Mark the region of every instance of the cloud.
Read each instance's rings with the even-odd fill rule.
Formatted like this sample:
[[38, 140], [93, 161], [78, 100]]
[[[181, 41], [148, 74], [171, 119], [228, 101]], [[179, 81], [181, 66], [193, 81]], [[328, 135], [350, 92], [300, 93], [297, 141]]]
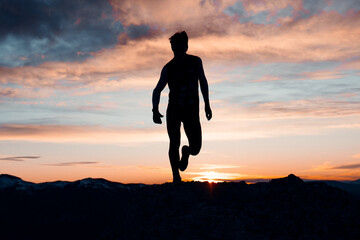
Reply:
[[280, 77], [268, 75], [266, 75], [262, 76], [260, 79], [252, 80], [255, 82], [259, 82], [274, 81], [282, 79]]
[[[126, 45], [119, 45], [110, 50], [106, 49], [93, 54], [93, 58], [80, 62], [73, 63], [59, 62], [50, 62], [44, 63], [38, 66], [27, 66], [15, 68], [0, 68], [0, 83], [6, 84], [8, 83], [17, 84], [23, 86], [62, 89], [67, 89], [71, 88], [76, 89], [83, 87], [105, 87], [111, 85], [112, 90], [115, 85], [119, 85], [121, 82], [132, 79], [140, 79], [145, 76], [149, 75], [149, 69], [152, 69], [152, 76], [154, 76], [154, 69], [156, 66], [156, 75], [160, 74], [161, 66], [165, 64], [169, 57], [171, 51], [167, 39], [158, 39], [156, 40], [144, 40], [140, 43], [135, 41], [130, 42]], [[117, 80], [110, 80], [115, 78]]]
[[45, 164], [43, 165], [52, 166], [78, 166], [89, 165], [98, 164], [101, 162], [94, 162], [88, 161], [90, 162], [66, 162], [51, 164]]
[[283, 1], [254, 0], [245, 0], [243, 1], [238, 1], [224, 10], [225, 13], [236, 18], [243, 23], [249, 23], [249, 22], [257, 24], [280, 24], [285, 23], [293, 17], [297, 11], [302, 10], [302, 1], [281, 0]]
[[343, 169], [347, 170], [352, 169], [356, 169], [360, 168], [360, 163], [355, 163], [357, 164], [348, 164], [336, 166], [331, 168], [332, 169]]
[[17, 67], [15, 66], [34, 65], [47, 61], [80, 61], [92, 56], [91, 52], [98, 51], [104, 48], [113, 47], [117, 42], [117, 37], [124, 29], [121, 23], [113, 18], [112, 8], [107, 0], [89, 0], [85, 2], [68, 0], [52, 0], [48, 1], [36, 0], [30, 2], [25, 0], [11, 1], [13, 0], [2, 0], [0, 6], [0, 47], [2, 51], [0, 59], [0, 66]]
[[49, 97], [53, 95], [53, 91], [50, 89], [36, 89], [28, 87], [22, 87], [18, 88], [14, 87], [5, 87], [0, 89], [0, 99], [3, 98], [7, 98], [11, 99], [18, 98], [24, 98], [28, 99], [35, 98], [45, 98]]
[[[193, 49], [192, 42], [201, 39], [201, 44], [206, 51], [202, 56], [210, 55], [208, 53], [219, 51], [216, 57], [234, 58], [245, 62], [282, 61], [315, 61], [338, 58], [349, 58], [350, 50], [355, 50], [359, 55], [359, 45], [356, 40], [359, 31], [355, 24], [359, 21], [359, 14], [351, 14], [343, 15], [335, 11], [309, 15], [305, 18], [296, 18], [297, 11], [304, 11], [301, 1], [245, 1], [241, 2], [229, 1], [164, 1], [155, 1], [137, 0], [135, 1], [111, 1], [116, 15], [126, 26], [130, 24], [155, 26], [160, 29], [165, 29], [164, 33], [160, 30], [155, 36], [168, 35], [176, 31], [186, 29], [190, 37], [190, 49]], [[281, 26], [275, 24], [267, 25], [242, 22], [227, 14], [225, 10], [235, 5], [243, 6], [242, 13], [248, 14], [268, 11], [271, 16], [272, 11], [277, 13], [289, 7], [293, 8], [294, 14], [285, 17], [293, 19], [286, 24]], [[327, 7], [324, 2], [321, 7]], [[351, 48], [343, 47], [353, 45]], [[348, 41], [351, 37], [354, 41]]]
[[[312, 135], [328, 133], [340, 129], [352, 129], [356, 131], [360, 128], [359, 119], [359, 102], [352, 100], [321, 98], [272, 102], [248, 102], [241, 103], [225, 102], [222, 106], [215, 102], [213, 106], [214, 118], [210, 124], [204, 123], [204, 141], [234, 141], [244, 139], [252, 139], [285, 136]], [[8, 141], [65, 142], [97, 143], [106, 144], [133, 144], [151, 142], [168, 142], [165, 126], [154, 126], [150, 124], [151, 119], [147, 119], [150, 121], [143, 124], [119, 127], [113, 126], [104, 126], [93, 124], [83, 125], [50, 124], [44, 120], [38, 124], [0, 124], [0, 141]], [[98, 110], [101, 105], [83, 105], [89, 112], [89, 108]], [[200, 111], [202, 119], [204, 111]]]
[[356, 11], [360, 10], [360, 6], [359, 1], [355, 0], [330, 0], [332, 1], [324, 0], [319, 0], [315, 1], [309, 0], [303, 0], [303, 7], [305, 11], [309, 14], [314, 14], [318, 13], [322, 11], [336, 11], [342, 14], [346, 14], [349, 11]]
[[166, 133], [158, 128], [130, 128], [106, 127], [95, 125], [57, 125], [45, 124], [41, 125], [31, 124], [0, 124], [0, 141], [4, 140], [25, 141], [48, 142], [69, 142], [92, 143], [115, 144], [129, 144], [145, 142], [167, 141]]
[[[267, 25], [251, 22], [243, 22], [224, 11], [234, 5], [236, 1], [146, 1], [142, 0], [130, 1], [110, 1], [111, 6], [101, 1], [99, 6], [92, 2], [85, 10], [78, 10], [82, 14], [89, 14], [94, 17], [74, 18], [74, 27], [85, 23], [85, 19], [91, 23], [101, 17], [112, 15], [112, 21], [122, 22], [125, 30], [116, 36], [118, 43], [110, 48], [99, 49], [91, 51], [90, 56], [75, 62], [50, 61], [45, 59], [42, 64], [34, 66], [10, 67], [0, 67], [0, 84], [5, 85], [0, 92], [0, 96], [8, 98], [17, 98], [21, 96], [32, 98], [49, 89], [74, 90], [73, 95], [84, 95], [99, 92], [111, 92], [132, 89], [151, 89], [155, 84], [161, 69], [172, 56], [168, 39], [175, 31], [186, 29], [189, 34], [189, 53], [202, 56], [208, 76], [218, 76], [223, 74], [216, 67], [220, 65], [238, 69], [266, 63], [295, 63], [291, 75], [293, 80], [310, 79], [333, 79], [351, 76], [354, 67], [360, 68], [354, 59], [360, 55], [359, 29], [360, 15], [351, 13], [347, 11], [343, 14], [333, 11], [316, 11], [305, 17], [300, 17], [299, 13], [318, 6], [311, 6], [304, 9], [301, 1], [244, 1], [242, 8], [248, 14], [257, 14], [267, 10], [269, 16], [278, 15], [281, 10], [291, 7], [293, 11], [289, 16], [290, 20], [283, 24], [272, 23]], [[320, 62], [345, 62], [341, 68], [312, 71], [297, 72], [295, 67], [302, 63], [315, 64]], [[287, 79], [288, 76], [274, 73], [264, 73], [251, 79], [258, 82], [267, 82]], [[29, 90], [27, 94], [23, 94], [10, 85], [15, 84]], [[84, 57], [83, 51], [74, 46], [79, 57]], [[25, 62], [30, 57], [22, 56]], [[73, 6], [69, 3], [62, 8]], [[46, 96], [52, 96], [50, 90]], [[324, 3], [319, 6], [325, 7]], [[242, 81], [238, 79], [231, 81]]]
[[350, 116], [352, 115], [357, 116], [360, 114], [358, 110], [360, 106], [360, 101], [347, 101], [342, 99], [319, 97], [311, 99], [293, 100], [280, 102], [259, 102], [249, 103], [243, 106], [242, 110], [246, 111], [249, 117], [259, 116], [258, 117], [264, 116], [283, 117], [291, 116], [296, 117], [296, 116], [301, 118], [306, 116], [319, 117], [346, 116]]
[[298, 75], [302, 77], [302, 79], [315, 79], [319, 80], [326, 79], [333, 79], [346, 77], [347, 75], [337, 70], [321, 70], [319, 71], [302, 73]]
[[208, 32], [221, 32], [224, 26], [220, 27], [223, 22], [222, 10], [236, 1], [232, 1], [184, 0], [185, 1], [170, 0], [166, 1], [158, 0], [151, 1], [143, 0], [119, 1], [113, 0], [111, 2], [116, 16], [125, 26], [136, 25], [149, 25], [154, 30], [161, 32], [163, 28], [167, 31], [174, 32], [184, 29], [188, 30], [191, 35], [196, 35], [205, 31]]
[[150, 30], [150, 27], [147, 25], [131, 25], [127, 27], [126, 26], [126, 30], [127, 36], [131, 39], [135, 39], [140, 38], [144, 36], [147, 36]]
[[350, 70], [355, 70], [360, 71], [360, 59], [358, 58], [357, 58], [346, 62], [340, 66], [341, 69]]
[[[134, 128], [130, 128], [104, 127], [96, 125], [55, 125], [45, 124], [41, 125], [29, 124], [0, 124], [0, 141], [21, 141], [44, 142], [68, 142], [79, 143], [102, 144], [112, 144], [129, 145], [138, 143], [155, 142], [167, 142], [168, 138], [166, 134], [166, 130], [161, 127], [157, 128], [152, 127]], [[226, 119], [226, 124], [222, 121], [214, 121], [204, 134], [204, 141], [232, 141], [244, 139], [251, 139], [293, 135], [301, 135], [314, 134], [326, 130], [329, 126], [319, 123], [309, 126], [307, 122], [300, 124], [297, 122], [291, 122], [284, 120], [287, 123], [267, 121], [260, 122], [239, 121], [239, 119], [229, 119], [223, 118]], [[351, 125], [352, 129], [360, 126]], [[338, 125], [332, 125], [333, 128]], [[343, 128], [347, 126], [339, 126]]]
[[29, 160], [34, 159], [38, 159], [41, 157], [39, 156], [16, 156], [12, 157], [0, 157], [0, 161], [25, 161], [31, 159]]
[[284, 9], [290, 7], [298, 11], [302, 9], [302, 2], [297, 0], [283, 0], [279, 1], [263, 0], [244, 0], [243, 2], [245, 10], [248, 12], [253, 13], [257, 13], [267, 11], [272, 14], [276, 13], [277, 12], [282, 9]]
[[309, 169], [304, 172], [312, 172], [311, 176], [304, 177], [307, 179], [317, 179], [322, 180], [326, 179], [333, 180], [340, 180], [338, 181], [347, 180], [354, 180], [359, 179], [359, 173], [360, 163], [359, 163], [336, 165], [335, 166], [329, 162], [325, 162], [319, 165], [315, 166], [314, 166], [310, 169]]
[[[117, 35], [118, 43], [112, 47], [90, 51], [91, 58], [72, 63], [62, 62], [60, 58], [55, 62], [45, 58], [44, 63], [36, 66], [26, 66], [14, 68], [4, 67], [0, 68], [0, 84], [15, 83], [21, 86], [62, 89], [77, 89], [86, 88], [84, 95], [100, 91], [117, 91], [131, 87], [148, 88], [154, 84], [146, 80], [158, 76], [161, 68], [172, 56], [168, 39], [175, 31], [186, 29], [189, 35], [189, 53], [201, 56], [208, 66], [215, 66], [219, 63], [236, 67], [265, 63], [293, 62], [294, 63], [332, 61], [344, 62], [360, 55], [360, 42], [358, 42], [360, 18], [359, 14], [342, 14], [335, 12], [322, 12], [303, 18], [296, 18], [295, 14], [290, 21], [283, 25], [271, 24], [266, 25], [242, 22], [223, 12], [235, 1], [150, 1], [138, 0], [134, 1], [111, 1], [112, 9], [91, 3], [85, 10], [79, 10], [81, 15], [87, 8], [92, 15], [85, 19], [96, 22], [101, 16], [102, 7], [107, 9], [106, 16], [113, 10], [115, 18], [123, 23], [125, 30]], [[328, 72], [309, 72], [300, 77], [321, 78], [335, 78], [344, 76], [343, 72], [327, 70]], [[269, 1], [264, 1], [270, 12], [290, 6], [296, 11], [304, 11], [299, 7], [289, 1], [282, 1], [276, 4]], [[244, 6], [247, 12], [258, 12], [263, 10], [255, 8], [264, 5], [247, 1]], [[257, 81], [274, 80], [278, 77], [268, 74]], [[90, 52], [73, 46], [80, 58], [86, 56], [81, 52]], [[99, 30], [95, 36], [108, 35]], [[85, 23], [74, 18], [75, 25]], [[21, 56], [26, 60], [32, 61], [28, 56]], [[94, 12], [89, 10], [96, 7], [98, 11]], [[3, 54], [3, 56], [12, 56], [13, 54]], [[63, 7], [71, 6], [70, 2]], [[80, 42], [82, 46], [87, 43]], [[92, 37], [80, 37], [87, 39]]]

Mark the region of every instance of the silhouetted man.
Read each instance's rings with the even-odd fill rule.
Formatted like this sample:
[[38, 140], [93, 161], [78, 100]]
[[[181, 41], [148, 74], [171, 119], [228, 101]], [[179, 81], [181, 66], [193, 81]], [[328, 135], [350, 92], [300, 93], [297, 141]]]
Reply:
[[[152, 100], [153, 106], [153, 119], [154, 123], [161, 124], [163, 115], [161, 115], [158, 108], [161, 92], [165, 87], [167, 83], [170, 89], [168, 106], [166, 114], [167, 130], [170, 140], [169, 155], [173, 176], [173, 183], [181, 182], [181, 178], [179, 172], [179, 168], [182, 172], [187, 168], [189, 155], [197, 155], [200, 151], [202, 143], [201, 127], [199, 117], [199, 101], [198, 84], [200, 81], [200, 86], [205, 104], [205, 112], [208, 120], [212, 119], [212, 112], [210, 106], [208, 92], [208, 84], [204, 72], [201, 59], [199, 57], [186, 54], [188, 47], [188, 37], [185, 31], [175, 33], [170, 39], [171, 47], [175, 57], [163, 67], [159, 81], [153, 92]], [[180, 144], [180, 131], [181, 123], [183, 123], [184, 129], [188, 139], [189, 146], [185, 145], [182, 148], [182, 155], [180, 160], [179, 150]]]

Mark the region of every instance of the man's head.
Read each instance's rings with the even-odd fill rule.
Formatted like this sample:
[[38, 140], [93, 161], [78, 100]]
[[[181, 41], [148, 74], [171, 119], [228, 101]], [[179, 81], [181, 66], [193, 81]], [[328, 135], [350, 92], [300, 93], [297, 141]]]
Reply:
[[178, 32], [173, 35], [173, 36], [169, 38], [171, 45], [171, 47], [175, 55], [178, 55], [185, 54], [188, 49], [188, 37], [185, 31], [181, 31], [183, 32]]

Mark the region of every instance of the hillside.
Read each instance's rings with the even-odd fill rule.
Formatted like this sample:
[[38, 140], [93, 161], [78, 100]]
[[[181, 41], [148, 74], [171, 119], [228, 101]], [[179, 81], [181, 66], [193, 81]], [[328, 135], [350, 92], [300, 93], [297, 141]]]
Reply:
[[189, 182], [177, 185], [167, 183], [159, 185], [125, 184], [111, 182], [103, 179], [86, 179], [73, 182], [58, 182], [37, 184], [25, 182], [19, 178], [8, 175], [0, 175], [0, 224], [2, 239], [173, 239], [360, 239], [360, 202], [349, 193], [321, 182], [305, 182], [293, 175], [279, 179], [274, 179], [267, 183], [247, 184], [243, 182], [221, 183], [211, 183]]

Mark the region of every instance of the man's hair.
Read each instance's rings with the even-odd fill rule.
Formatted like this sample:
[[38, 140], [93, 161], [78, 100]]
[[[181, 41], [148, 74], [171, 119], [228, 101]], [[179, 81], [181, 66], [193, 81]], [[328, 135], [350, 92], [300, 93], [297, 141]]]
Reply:
[[169, 38], [171, 44], [180, 45], [186, 45], [187, 47], [188, 43], [188, 37], [186, 32], [184, 31], [180, 32], [176, 32], [173, 36]]

